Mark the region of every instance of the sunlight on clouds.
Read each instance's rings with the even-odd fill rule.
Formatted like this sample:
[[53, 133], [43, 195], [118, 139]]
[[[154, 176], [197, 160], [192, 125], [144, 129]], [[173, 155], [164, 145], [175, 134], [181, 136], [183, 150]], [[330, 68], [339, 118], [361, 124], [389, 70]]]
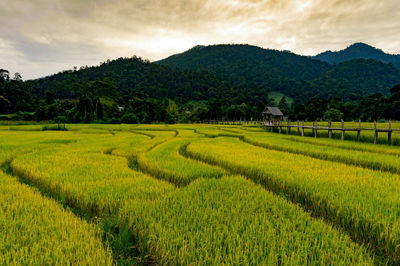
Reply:
[[288, 38], [278, 38], [276, 41], [276, 43], [282, 48], [280, 49], [286, 50], [290, 50], [296, 47], [296, 37], [292, 37]]
[[[136, 38], [133, 36], [130, 38], [104, 38], [103, 41], [106, 46], [110, 48], [128, 52], [134, 50], [146, 50], [146, 53], [156, 55], [163, 55], [172, 51], [177, 52], [186, 50], [192, 47], [197, 44], [191, 37], [184, 35], [166, 31], [162, 31], [157, 34], [152, 36], [147, 36]], [[144, 56], [139, 54], [138, 56]]]
[[[392, 53], [400, 53], [400, 40], [397, 35], [400, 30], [400, 0], [264, 0], [124, 0], [29, 0], [0, 1], [0, 37], [3, 41], [1, 64], [3, 68], [15, 67], [18, 60], [21, 72], [32, 73], [31, 64], [37, 65], [42, 75], [53, 73], [55, 64], [58, 70], [64, 63], [65, 69], [70, 69], [72, 65], [96, 64], [107, 59], [136, 55], [152, 60], [158, 60], [175, 53], [181, 52], [199, 44], [203, 45], [225, 43], [247, 43], [273, 49], [286, 50], [307, 55], [312, 55], [327, 50], [335, 50], [342, 49], [354, 42], [362, 41]], [[4, 39], [9, 47], [5, 49]]]
[[311, 7], [312, 2], [311, 1], [303, 0], [296, 0], [297, 7], [298, 11], [301, 11], [299, 12], [303, 11], [308, 8]]
[[13, 42], [5, 39], [0, 38], [0, 55], [1, 53], [0, 62], [0, 68], [4, 68], [3, 65], [8, 65], [9, 67], [10, 72], [16, 72], [18, 68], [20, 62], [24, 60], [24, 55], [16, 49], [15, 48]]

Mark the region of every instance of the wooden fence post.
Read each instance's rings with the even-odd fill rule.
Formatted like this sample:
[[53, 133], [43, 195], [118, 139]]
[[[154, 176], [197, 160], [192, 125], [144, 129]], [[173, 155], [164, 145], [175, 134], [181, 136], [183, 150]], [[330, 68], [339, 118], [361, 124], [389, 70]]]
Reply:
[[333, 121], [329, 120], [328, 125], [329, 128], [328, 133], [329, 138], [332, 138], [332, 128], [331, 130], [332, 126], [332, 122]]
[[357, 132], [357, 140], [360, 141], [361, 127], [361, 120], [359, 120], [359, 127], [358, 125], [359, 130]]
[[318, 131], [317, 127], [318, 125], [316, 120], [315, 123], [315, 127], [314, 125], [315, 128], [314, 133], [314, 137], [317, 138]]
[[389, 124], [388, 139], [388, 144], [391, 144], [392, 131], [391, 128], [392, 130], [392, 125], [391, 120], [389, 120]]
[[374, 132], [375, 130], [374, 139], [374, 144], [377, 144], [378, 140], [378, 134], [377, 127], [377, 123], [378, 122], [374, 121]]
[[300, 134], [300, 126], [299, 128], [300, 124], [299, 120], [297, 120], [297, 131], [299, 136]]
[[312, 133], [314, 136], [315, 132], [315, 121], [313, 121], [312, 129]]
[[342, 131], [341, 140], [344, 141], [345, 137], [344, 123], [343, 119], [341, 120], [342, 124]]
[[304, 119], [302, 122], [302, 131], [301, 136], [304, 136]]

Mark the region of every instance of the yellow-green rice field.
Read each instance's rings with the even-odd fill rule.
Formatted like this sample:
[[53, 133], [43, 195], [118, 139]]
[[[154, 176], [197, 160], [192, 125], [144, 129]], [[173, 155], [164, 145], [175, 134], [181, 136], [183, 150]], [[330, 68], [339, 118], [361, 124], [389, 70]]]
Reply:
[[179, 124], [175, 125], [67, 125], [67, 131], [42, 130], [44, 125], [0, 125], [0, 265], [266, 265], [400, 265], [400, 146], [396, 145], [400, 137], [394, 134], [393, 145], [386, 145], [382, 135], [378, 145], [370, 144], [371, 135], [364, 135], [361, 143], [350, 132], [346, 141], [325, 138], [322, 133], [316, 138], [308, 136], [297, 136], [297, 130], [292, 130], [291, 134], [272, 133], [254, 125], [231, 125]]

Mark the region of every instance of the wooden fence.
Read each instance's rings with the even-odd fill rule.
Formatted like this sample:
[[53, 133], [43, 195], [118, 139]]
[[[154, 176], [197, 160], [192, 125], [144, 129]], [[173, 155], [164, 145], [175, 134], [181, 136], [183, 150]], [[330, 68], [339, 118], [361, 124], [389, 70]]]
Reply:
[[328, 137], [332, 139], [332, 132], [337, 131], [341, 131], [341, 139], [344, 140], [346, 131], [350, 131], [357, 132], [357, 140], [360, 140], [361, 135], [361, 131], [374, 131], [374, 144], [377, 144], [378, 140], [378, 133], [387, 133], [389, 145], [392, 141], [392, 133], [395, 131], [400, 131], [400, 129], [393, 129], [391, 121], [389, 121], [389, 127], [385, 129], [377, 128], [377, 121], [374, 122], [374, 128], [362, 128], [359, 120], [358, 127], [354, 128], [347, 128], [344, 126], [344, 122], [342, 119], [341, 127], [332, 127], [332, 123], [330, 120], [328, 123], [328, 127], [318, 126], [317, 122], [313, 122], [313, 126], [305, 126], [303, 120], [300, 125], [300, 121], [297, 121], [297, 124], [293, 125], [288, 121], [286, 125], [282, 124], [278, 125], [269, 125], [268, 123], [264, 123], [264, 126], [268, 128], [278, 128], [280, 133], [282, 132], [282, 128], [286, 128], [287, 134], [290, 134], [292, 128], [297, 128], [299, 136], [301, 130], [301, 136], [304, 136], [304, 129], [310, 129], [313, 131], [314, 137], [318, 137], [318, 130], [328, 130]]
[[387, 133], [388, 141], [389, 145], [392, 141], [392, 133], [396, 131], [400, 131], [400, 129], [396, 129], [392, 128], [392, 123], [393, 122], [389, 121], [389, 127], [384, 129], [380, 128], [377, 128], [377, 121], [374, 122], [374, 128], [362, 128], [362, 124], [360, 120], [358, 123], [358, 127], [350, 127], [346, 128], [343, 119], [341, 122], [341, 127], [332, 127], [332, 122], [330, 121], [328, 122], [328, 126], [319, 126], [317, 121], [313, 122], [313, 126], [308, 126], [304, 124], [304, 121], [297, 121], [297, 123], [293, 124], [289, 121], [279, 124], [271, 124], [267, 122], [261, 121], [228, 121], [207, 120], [201, 122], [211, 124], [234, 125], [251, 124], [258, 124], [263, 127], [272, 129], [277, 128], [281, 134], [282, 133], [282, 129], [286, 127], [286, 133], [291, 134], [291, 129], [297, 129], [298, 135], [304, 136], [305, 129], [311, 129], [315, 138], [318, 136], [318, 131], [328, 131], [328, 137], [332, 139], [332, 134], [335, 130], [341, 132], [341, 140], [345, 140], [345, 132], [348, 131], [353, 132], [357, 132], [357, 140], [359, 141], [361, 137], [361, 131], [374, 131], [374, 144], [377, 144], [378, 140], [378, 133]]
[[258, 125], [262, 125], [265, 123], [262, 121], [250, 121], [240, 120], [230, 121], [212, 120], [203, 120], [199, 122], [205, 124], [211, 124], [228, 125], [236, 125], [251, 124]]

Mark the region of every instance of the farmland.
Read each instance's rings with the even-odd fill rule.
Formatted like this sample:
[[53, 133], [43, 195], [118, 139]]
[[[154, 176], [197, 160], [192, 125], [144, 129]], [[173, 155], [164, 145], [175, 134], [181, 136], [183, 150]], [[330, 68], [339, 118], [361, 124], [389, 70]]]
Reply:
[[43, 125], [0, 126], [0, 264], [63, 264], [104, 265], [121, 264], [204, 265], [238, 264], [287, 265], [361, 265], [400, 264], [400, 146], [322, 138], [300, 137], [295, 135], [270, 133], [251, 125], [238, 126], [187, 124], [171, 125], [67, 125], [68, 131], [42, 131]]

